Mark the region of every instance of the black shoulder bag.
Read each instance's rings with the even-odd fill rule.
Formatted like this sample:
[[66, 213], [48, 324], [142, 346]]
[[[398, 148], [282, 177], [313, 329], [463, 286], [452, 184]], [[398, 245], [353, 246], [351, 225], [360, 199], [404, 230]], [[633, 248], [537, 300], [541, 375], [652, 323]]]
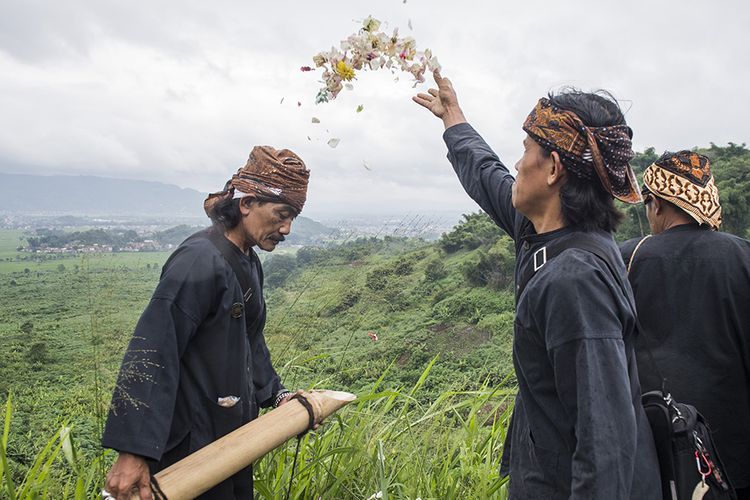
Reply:
[[[692, 405], [675, 402], [666, 389], [666, 380], [662, 375], [652, 355], [647, 336], [636, 317], [637, 329], [646, 342], [646, 350], [650, 361], [663, 383], [662, 390], [648, 392], [642, 395], [642, 404], [652, 430], [660, 468], [663, 498], [669, 500], [714, 499], [736, 499], [736, 495], [726, 476], [708, 425], [704, 418]], [[621, 289], [625, 288], [616, 266], [612, 263], [605, 248], [577, 231], [561, 242], [553, 241], [535, 252], [530, 266], [523, 270], [520, 276], [517, 289], [518, 298], [531, 279], [545, 264], [568, 248], [578, 248], [591, 253], [604, 261]], [[635, 254], [647, 237], [640, 241], [633, 251], [627, 269], [631, 268]]]
[[[736, 499], [736, 494], [727, 477], [707, 421], [695, 407], [689, 404], [676, 402], [666, 388], [666, 380], [660, 372], [643, 329], [638, 321], [638, 328], [645, 341], [645, 347], [651, 363], [662, 382], [662, 389], [648, 392], [642, 395], [642, 403], [651, 426], [659, 460], [662, 483], [663, 497], [670, 500], [711, 499]], [[635, 254], [650, 235], [640, 240], [630, 257], [627, 268], [629, 273], [633, 265]]]

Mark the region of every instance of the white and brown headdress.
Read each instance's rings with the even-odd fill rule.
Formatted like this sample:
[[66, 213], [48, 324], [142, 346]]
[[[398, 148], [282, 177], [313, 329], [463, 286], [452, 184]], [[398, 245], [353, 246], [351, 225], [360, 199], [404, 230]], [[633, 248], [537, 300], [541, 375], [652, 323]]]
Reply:
[[674, 153], [667, 152], [645, 170], [643, 177], [643, 184], [652, 194], [672, 203], [684, 211], [699, 223], [708, 225], [715, 230], [719, 229], [722, 220], [718, 189], [715, 184], [711, 171], [709, 158], [695, 152], [685, 150]]

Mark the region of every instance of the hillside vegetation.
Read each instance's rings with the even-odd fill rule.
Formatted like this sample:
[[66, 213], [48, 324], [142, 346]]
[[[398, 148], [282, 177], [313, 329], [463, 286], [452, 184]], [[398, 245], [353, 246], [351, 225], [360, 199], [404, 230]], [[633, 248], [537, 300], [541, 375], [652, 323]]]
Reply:
[[[404, 498], [442, 497], [452, 491], [461, 496], [501, 492], [497, 466], [513, 389], [510, 356], [513, 299], [508, 287], [512, 273], [512, 247], [484, 215], [474, 214], [437, 244], [404, 238], [362, 239], [329, 248], [303, 248], [294, 255], [272, 255], [267, 262], [269, 316], [266, 337], [277, 366], [288, 387], [324, 387], [351, 391], [361, 395], [362, 402], [344, 411], [330, 425], [306, 438], [302, 455], [325, 468], [340, 467], [339, 475], [321, 483], [324, 473], [311, 467], [298, 472], [297, 498], [328, 491], [333, 497], [365, 498], [386, 488]], [[112, 456], [100, 457], [98, 439], [119, 363], [133, 327], [156, 283], [165, 254], [142, 253], [97, 255], [24, 262], [5, 261], [0, 292], [0, 393], [13, 396], [6, 461], [16, 484], [22, 484], [47, 442], [63, 428], [72, 428], [79, 469], [90, 473], [85, 477], [71, 473], [71, 459], [56, 455], [49, 463], [53, 492], [79, 479], [83, 490], [93, 493]], [[276, 498], [287, 484], [292, 451], [282, 448], [256, 467], [259, 491]], [[433, 450], [443, 448], [468, 469], [462, 471]], [[14, 247], [18, 244], [10, 235], [4, 240]], [[497, 257], [502, 266], [487, 265]]]
[[[330, 388], [358, 393], [359, 401], [337, 414], [326, 426], [302, 438], [297, 471], [292, 479], [293, 442], [268, 455], [255, 466], [257, 494], [262, 498], [283, 498], [291, 481], [291, 498], [503, 498], [506, 484], [497, 472], [515, 387], [511, 358], [514, 246], [483, 213], [466, 214], [461, 223], [435, 243], [396, 237], [358, 239], [327, 247], [304, 247], [295, 253], [271, 254], [264, 262], [269, 313], [265, 336], [278, 369], [288, 388]], [[100, 450], [98, 440], [122, 354], [138, 318], [154, 288], [167, 253], [100, 254], [47, 256], [20, 255], [16, 249], [30, 235], [17, 231], [0, 231], [0, 394], [7, 401], [3, 432], [0, 436], [0, 496], [15, 498], [95, 498], [114, 455]], [[705, 150], [714, 158], [714, 169], [722, 196], [726, 230], [750, 237], [750, 153], [742, 144]], [[641, 207], [630, 207], [617, 239], [623, 240], [649, 231]], [[640, 172], [658, 155], [651, 149], [635, 158], [636, 167]]]

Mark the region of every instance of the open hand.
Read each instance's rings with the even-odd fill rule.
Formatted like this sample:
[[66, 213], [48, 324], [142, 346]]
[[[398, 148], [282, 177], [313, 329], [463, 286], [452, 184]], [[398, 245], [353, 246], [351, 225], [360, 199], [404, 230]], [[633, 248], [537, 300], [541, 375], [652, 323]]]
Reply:
[[412, 97], [413, 101], [431, 111], [434, 115], [443, 120], [446, 128], [466, 121], [462, 111], [458, 103], [457, 96], [450, 80], [441, 76], [437, 69], [433, 74], [434, 79], [439, 89], [429, 88], [427, 94], [420, 93]]

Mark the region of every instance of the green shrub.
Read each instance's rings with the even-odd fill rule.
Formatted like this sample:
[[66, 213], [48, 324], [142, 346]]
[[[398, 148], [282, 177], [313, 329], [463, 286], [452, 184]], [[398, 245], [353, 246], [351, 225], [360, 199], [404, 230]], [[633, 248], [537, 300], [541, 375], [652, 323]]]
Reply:
[[405, 276], [409, 275], [413, 272], [414, 266], [414, 261], [410, 259], [405, 258], [401, 258], [396, 261], [393, 270], [393, 274], [400, 276]]
[[332, 316], [341, 313], [354, 306], [360, 300], [361, 294], [359, 290], [351, 289], [343, 291], [338, 301], [328, 308], [323, 311], [322, 315], [327, 316]]
[[512, 309], [513, 297], [509, 292], [493, 292], [480, 289], [474, 289], [467, 291], [461, 291], [450, 295], [433, 306], [432, 315], [435, 320], [449, 323], [466, 322], [477, 324], [485, 315], [495, 314]]
[[385, 268], [381, 267], [382, 268], [377, 268], [371, 271], [367, 274], [365, 282], [365, 286], [369, 289], [373, 291], [379, 291], [384, 289], [388, 283], [390, 277], [392, 273], [390, 269]]
[[45, 364], [48, 360], [48, 351], [46, 343], [41, 341], [38, 341], [31, 344], [28, 349], [26, 357], [28, 361], [33, 364]]
[[448, 275], [448, 273], [442, 258], [434, 257], [427, 262], [424, 273], [424, 278], [426, 282], [434, 282], [444, 278]]
[[297, 251], [296, 256], [297, 261], [298, 265], [302, 266], [306, 266], [320, 261], [324, 255], [325, 251], [322, 249], [314, 247], [302, 247]]
[[442, 248], [448, 253], [452, 253], [462, 249], [468, 250], [472, 250], [484, 245], [490, 245], [495, 243], [504, 233], [486, 213], [482, 212], [463, 214], [463, 220], [448, 233], [444, 233], [439, 241]]
[[281, 254], [272, 256], [263, 264], [265, 283], [270, 288], [281, 287], [294, 272], [297, 266], [297, 262], [295, 257]]
[[498, 240], [489, 251], [479, 250], [474, 258], [462, 264], [461, 271], [464, 276], [472, 285], [481, 286], [488, 286], [497, 290], [505, 289], [514, 282], [515, 254], [512, 240], [506, 236]]

